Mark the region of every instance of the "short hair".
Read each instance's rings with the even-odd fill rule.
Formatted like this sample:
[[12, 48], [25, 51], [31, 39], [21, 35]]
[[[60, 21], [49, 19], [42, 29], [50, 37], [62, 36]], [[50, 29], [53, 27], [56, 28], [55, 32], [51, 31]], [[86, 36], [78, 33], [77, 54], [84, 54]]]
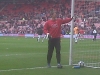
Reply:
[[53, 9], [50, 11], [50, 15], [54, 15], [52, 14], [57, 12], [55, 11], [57, 10]]

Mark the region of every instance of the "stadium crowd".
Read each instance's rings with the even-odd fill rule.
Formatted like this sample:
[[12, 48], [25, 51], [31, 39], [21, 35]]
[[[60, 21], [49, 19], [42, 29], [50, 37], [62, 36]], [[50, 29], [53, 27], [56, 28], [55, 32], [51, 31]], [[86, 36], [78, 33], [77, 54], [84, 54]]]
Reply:
[[[69, 0], [33, 0], [16, 0], [19, 2], [0, 2], [0, 33], [5, 34], [36, 34], [37, 32], [37, 28], [39, 27], [43, 27], [45, 22], [49, 19], [50, 19], [51, 15], [49, 14], [53, 8], [54, 9], [57, 11], [57, 17], [59, 18], [63, 18], [70, 17], [71, 13], [71, 1]], [[75, 21], [74, 21], [77, 26], [78, 24], [80, 29], [81, 28], [85, 30], [85, 34], [91, 34], [92, 30], [92, 26], [95, 25], [97, 29], [99, 35], [100, 33], [100, 2], [92, 1], [88, 1], [76, 0], [75, 9]], [[70, 24], [71, 23], [62, 25], [62, 31], [61, 31], [63, 35], [68, 34], [70, 34]]]

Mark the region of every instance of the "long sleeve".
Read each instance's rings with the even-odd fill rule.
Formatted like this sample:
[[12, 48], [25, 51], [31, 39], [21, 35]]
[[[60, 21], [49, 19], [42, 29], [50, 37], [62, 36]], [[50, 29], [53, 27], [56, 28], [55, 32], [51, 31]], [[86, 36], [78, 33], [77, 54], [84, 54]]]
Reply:
[[74, 18], [67, 18], [63, 20], [62, 19], [62, 24], [64, 24], [69, 22]]
[[44, 26], [43, 31], [46, 35], [49, 31], [48, 32], [49, 28], [47, 21]]

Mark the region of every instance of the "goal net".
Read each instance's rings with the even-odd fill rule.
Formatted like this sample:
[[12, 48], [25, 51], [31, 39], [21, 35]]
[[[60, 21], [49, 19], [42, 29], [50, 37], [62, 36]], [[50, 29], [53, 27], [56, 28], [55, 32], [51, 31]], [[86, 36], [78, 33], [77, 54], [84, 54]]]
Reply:
[[[75, 0], [74, 5], [75, 5], [74, 8], [74, 14], [76, 18], [75, 21], [74, 25], [78, 25], [79, 31], [81, 35], [81, 30], [83, 30], [83, 33], [82, 34], [83, 36], [79, 35], [78, 38], [78, 40], [76, 44], [74, 38], [73, 39], [72, 50], [71, 54], [72, 53], [71, 57], [73, 58], [70, 58], [71, 62], [69, 63], [72, 63], [74, 65], [78, 64], [79, 61], [83, 61], [84, 62], [86, 67], [100, 68], [100, 0]], [[94, 36], [93, 33], [94, 27], [97, 31], [97, 35], [96, 40], [93, 40]]]

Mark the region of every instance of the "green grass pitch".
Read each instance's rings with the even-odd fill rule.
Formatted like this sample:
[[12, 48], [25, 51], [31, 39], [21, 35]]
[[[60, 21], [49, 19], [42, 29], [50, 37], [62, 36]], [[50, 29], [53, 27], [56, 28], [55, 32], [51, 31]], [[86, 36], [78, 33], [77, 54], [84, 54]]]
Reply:
[[[99, 69], [88, 68], [74, 69], [73, 70], [72, 66], [68, 66], [69, 60], [69, 52], [70, 40], [68, 39], [62, 39], [61, 42], [61, 55], [62, 57], [61, 61], [62, 65], [64, 65], [62, 69], [57, 69], [57, 65], [55, 51], [54, 51], [51, 63], [51, 66], [54, 66], [50, 68], [45, 67], [47, 66], [46, 60], [47, 52], [47, 40], [44, 40], [43, 44], [42, 42], [38, 43], [36, 40], [36, 38], [32, 38], [16, 37], [0, 37], [0, 75], [100, 75], [100, 73]], [[81, 51], [89, 49], [98, 50], [100, 49], [99, 45], [100, 41], [100, 40], [98, 40], [94, 42], [90, 39], [86, 39], [83, 41], [79, 41], [76, 45], [75, 43], [74, 48], [77, 50], [75, 51], [79, 50]], [[90, 45], [90, 43], [93, 45], [93, 46]], [[92, 47], [94, 46], [95, 44], [95, 47]]]

